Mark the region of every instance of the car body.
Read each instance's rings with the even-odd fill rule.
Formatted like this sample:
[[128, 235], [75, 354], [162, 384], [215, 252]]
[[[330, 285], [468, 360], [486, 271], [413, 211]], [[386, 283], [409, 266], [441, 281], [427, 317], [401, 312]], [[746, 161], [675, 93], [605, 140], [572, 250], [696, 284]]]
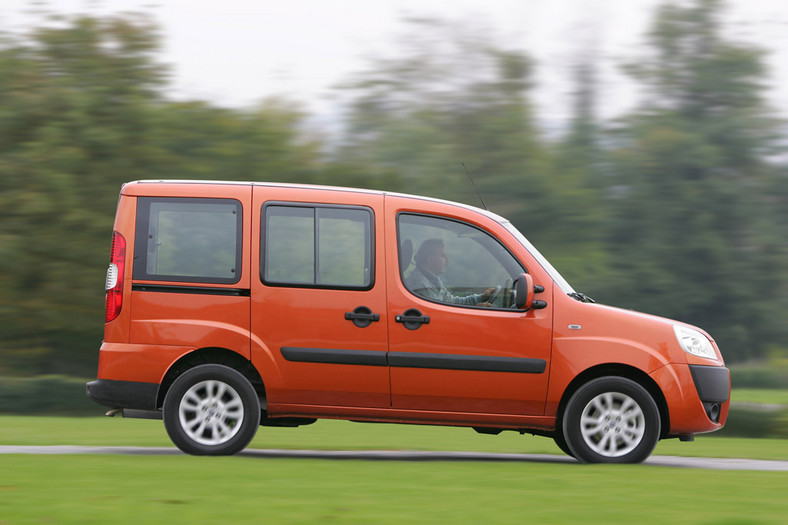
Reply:
[[512, 430], [552, 437], [563, 450], [583, 462], [638, 462], [648, 457], [659, 439], [677, 437], [689, 441], [693, 435], [722, 428], [729, 409], [730, 375], [715, 341], [701, 329], [676, 321], [596, 304], [574, 290], [510, 222], [488, 211], [457, 203], [394, 193], [356, 189], [250, 182], [136, 181], [123, 185], [116, 214], [107, 284], [107, 315], [96, 380], [86, 386], [92, 400], [130, 415], [161, 417], [174, 444], [191, 454], [232, 454], [247, 446], [259, 425], [298, 426], [319, 418], [463, 426], [487, 433]]

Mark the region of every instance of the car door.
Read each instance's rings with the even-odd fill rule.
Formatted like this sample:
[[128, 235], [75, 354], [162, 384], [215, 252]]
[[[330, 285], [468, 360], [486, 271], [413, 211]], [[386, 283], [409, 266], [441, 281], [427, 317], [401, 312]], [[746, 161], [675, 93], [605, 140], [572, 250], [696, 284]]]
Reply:
[[[411, 199], [386, 196], [387, 237], [391, 248], [390, 265], [399, 266], [399, 272], [390, 272], [388, 289], [389, 301], [389, 357], [393, 409], [496, 414], [542, 415], [544, 410], [552, 341], [551, 281], [523, 247], [510, 236], [500, 224], [488, 217], [460, 207], [435, 203], [428, 212], [415, 208]], [[548, 305], [544, 308], [519, 311], [513, 306], [512, 283], [523, 272], [529, 272], [545, 290], [537, 297]], [[497, 292], [490, 298], [490, 287]]]
[[254, 187], [253, 204], [256, 224], [260, 225], [253, 247], [254, 267], [260, 267], [252, 286], [252, 359], [264, 378], [269, 412], [285, 411], [294, 405], [311, 405], [316, 412], [319, 407], [390, 407], [389, 372], [386, 365], [387, 335], [383, 246], [379, 243], [383, 236], [383, 197], [379, 194], [258, 185]]

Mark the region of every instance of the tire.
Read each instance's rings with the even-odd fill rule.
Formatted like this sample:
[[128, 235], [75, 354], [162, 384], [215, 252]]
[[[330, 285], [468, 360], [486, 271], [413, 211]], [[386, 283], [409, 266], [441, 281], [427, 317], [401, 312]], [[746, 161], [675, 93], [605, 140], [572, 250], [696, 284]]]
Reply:
[[166, 430], [173, 443], [185, 453], [196, 455], [232, 455], [244, 449], [252, 440], [260, 424], [261, 413], [259, 399], [250, 382], [239, 372], [226, 366], [214, 364], [207, 364], [191, 368], [177, 378], [167, 393], [163, 404], [163, 419]]
[[570, 448], [569, 448], [565, 438], [564, 437], [562, 429], [557, 428], [555, 434], [553, 435], [553, 439], [555, 443], [559, 448], [563, 452], [570, 457], [574, 457], [574, 455]]
[[659, 409], [648, 391], [638, 383], [622, 377], [601, 377], [584, 384], [572, 395], [565, 409], [562, 425], [564, 439], [573, 456], [583, 463], [640, 463], [650, 456], [660, 437], [661, 423]]

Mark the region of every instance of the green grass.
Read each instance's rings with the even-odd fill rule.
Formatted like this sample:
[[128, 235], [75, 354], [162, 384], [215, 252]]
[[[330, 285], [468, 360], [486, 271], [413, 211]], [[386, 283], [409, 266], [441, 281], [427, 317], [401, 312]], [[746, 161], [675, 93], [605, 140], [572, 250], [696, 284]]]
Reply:
[[768, 404], [788, 405], [788, 389], [781, 390], [775, 389], [736, 389], [732, 391], [731, 398], [732, 402], [741, 403]]
[[[593, 466], [561, 463], [446, 461], [384, 461], [272, 458], [245, 456], [218, 458], [179, 455], [149, 456], [77, 455], [68, 456], [0, 455], [0, 524], [49, 523], [265, 523], [288, 524], [339, 523], [377, 524], [428, 523], [501, 523], [530, 522], [544, 524], [585, 523], [692, 524], [717, 525], [785, 523], [788, 507], [784, 494], [788, 472], [716, 471], [634, 465]], [[496, 436], [479, 435], [469, 429], [322, 421], [297, 429], [260, 428], [252, 448], [457, 450], [541, 453], [559, 453], [550, 439], [506, 433]], [[161, 421], [108, 418], [72, 418], [1, 416], [0, 444], [42, 445], [171, 446]], [[788, 459], [786, 441], [700, 437], [693, 443], [661, 442], [656, 454]]]
[[339, 523], [379, 524], [426, 523], [508, 523], [525, 522], [545, 524], [585, 523], [692, 524], [783, 524], [788, 511], [784, 490], [788, 477], [785, 473], [708, 471], [644, 466], [587, 466], [571, 464], [267, 459], [250, 457], [204, 458], [185, 456], [12, 456], [0, 456], [0, 519], [4, 523], [208, 523], [265, 523], [288, 524]]
[[[412, 425], [366, 424], [343, 421], [319, 420], [316, 424], [297, 428], [261, 427], [250, 447], [255, 448], [332, 450], [411, 450], [464, 451], [545, 454], [562, 454], [551, 439], [528, 435], [522, 436], [514, 432], [504, 432], [497, 436], [478, 434], [469, 428], [437, 427]], [[0, 416], [0, 445], [64, 445], [117, 446], [172, 446], [161, 421], [101, 417], [93, 418], [77, 418]], [[698, 435], [693, 443], [682, 443], [675, 439], [662, 441], [658, 445], [655, 454], [705, 457], [744, 457], [748, 458], [788, 460], [788, 441], [771, 439], [719, 438], [712, 435]]]

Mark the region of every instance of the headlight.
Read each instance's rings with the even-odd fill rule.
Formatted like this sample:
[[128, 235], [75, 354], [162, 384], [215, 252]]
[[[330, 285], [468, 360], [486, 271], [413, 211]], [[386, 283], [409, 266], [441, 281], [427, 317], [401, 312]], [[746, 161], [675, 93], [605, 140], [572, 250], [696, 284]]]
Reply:
[[707, 337], [698, 331], [684, 326], [674, 325], [674, 331], [680, 346], [685, 351], [696, 356], [717, 360], [717, 355], [711, 343]]

